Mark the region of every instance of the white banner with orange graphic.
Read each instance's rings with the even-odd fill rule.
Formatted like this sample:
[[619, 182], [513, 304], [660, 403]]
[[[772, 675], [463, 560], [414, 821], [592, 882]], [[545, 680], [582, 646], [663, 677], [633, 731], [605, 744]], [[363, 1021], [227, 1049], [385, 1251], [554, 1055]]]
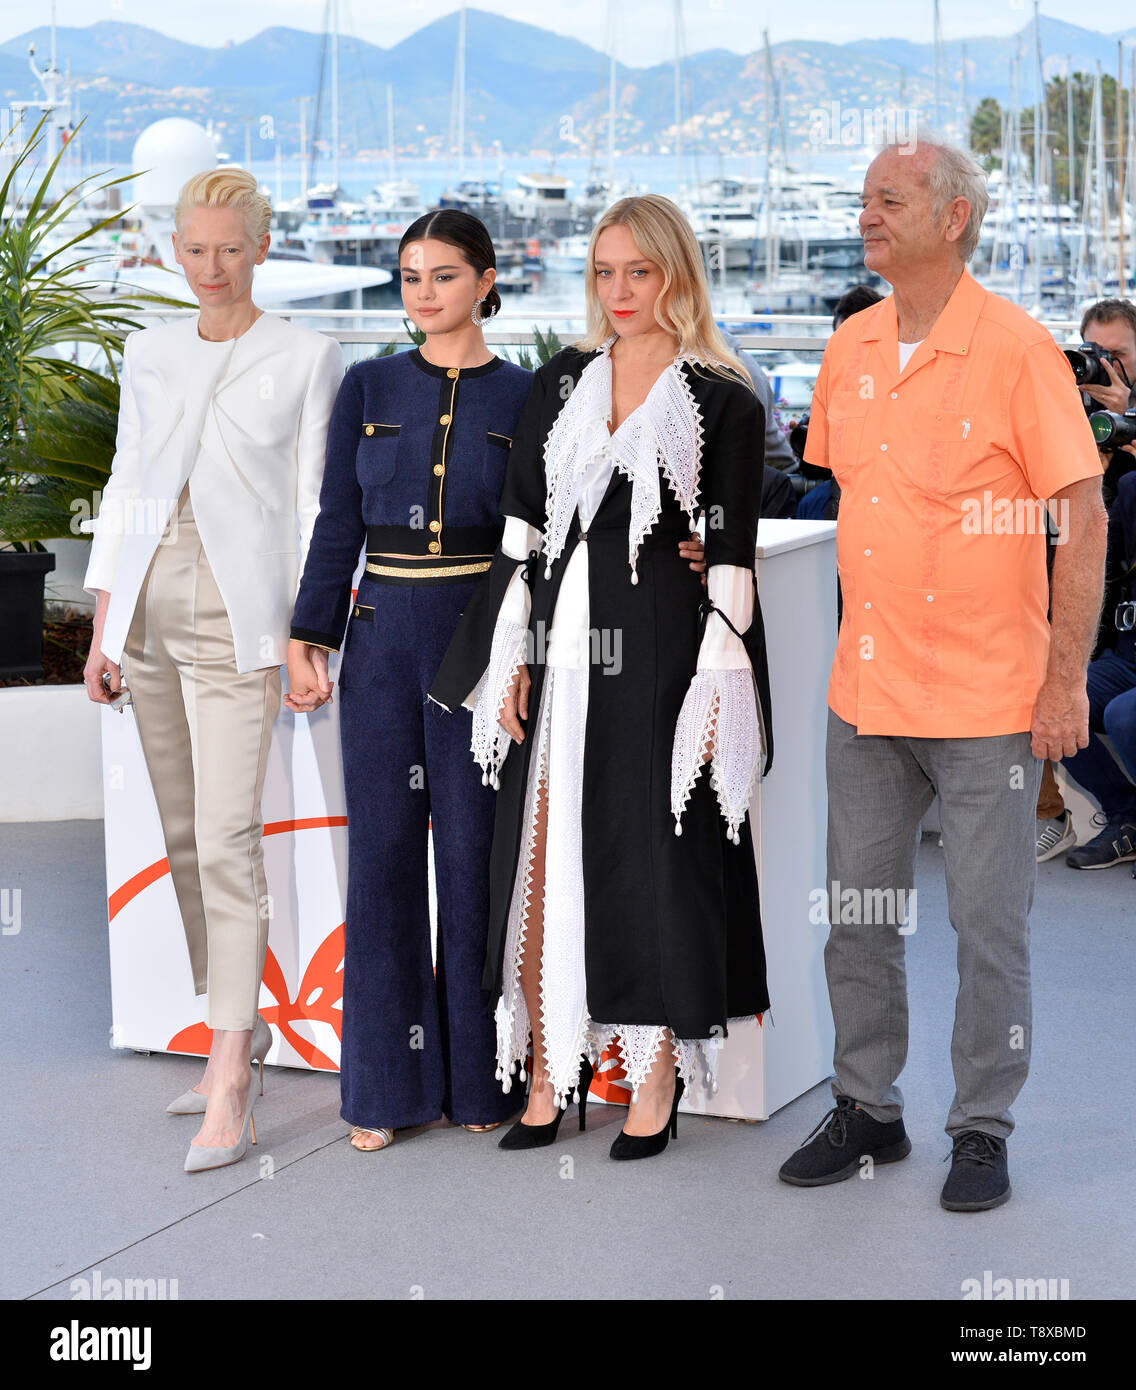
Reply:
[[[295, 716], [282, 708], [274, 728], [262, 804], [270, 931], [259, 1010], [275, 1031], [270, 1063], [338, 1070], [342, 989], [343, 929], [347, 858], [346, 820], [339, 747], [337, 704], [333, 703], [312, 716]], [[194, 997], [187, 951], [157, 812], [132, 710], [102, 712], [108, 904], [110, 931], [113, 1041], [116, 1047], [207, 1054], [211, 1035], [203, 1022], [203, 1000]]]

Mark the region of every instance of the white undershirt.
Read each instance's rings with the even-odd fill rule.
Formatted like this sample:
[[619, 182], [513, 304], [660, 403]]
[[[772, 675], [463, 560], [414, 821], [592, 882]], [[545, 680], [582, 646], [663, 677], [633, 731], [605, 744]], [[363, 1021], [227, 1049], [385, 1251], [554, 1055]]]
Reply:
[[923, 340], [912, 343], [899, 342], [899, 364], [901, 374], [905, 369], [907, 364], [914, 352]]

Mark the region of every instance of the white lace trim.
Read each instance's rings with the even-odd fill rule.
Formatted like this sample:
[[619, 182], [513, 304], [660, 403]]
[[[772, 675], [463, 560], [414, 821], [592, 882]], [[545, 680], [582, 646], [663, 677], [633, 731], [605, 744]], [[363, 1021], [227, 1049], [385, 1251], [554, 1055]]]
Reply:
[[543, 694], [538, 722], [539, 734], [525, 798], [523, 844], [516, 871], [507, 929], [504, 959], [509, 972], [503, 981], [503, 988], [495, 1010], [498, 1067], [496, 1074], [506, 1094], [511, 1090], [513, 1073], [520, 1063], [519, 1080], [523, 1084], [527, 1078], [524, 1067], [530, 1031], [530, 1021], [520, 979], [531, 900], [534, 848], [540, 805], [541, 787], [547, 780], [547, 734], [548, 706]]
[[513, 740], [499, 722], [505, 701], [521, 666], [526, 663], [528, 627], [499, 617], [494, 632], [488, 667], [469, 698], [472, 711], [471, 750], [475, 760], [483, 770], [482, 785], [490, 785], [496, 790], [499, 786], [499, 772]]
[[676, 1039], [667, 1027], [652, 1025], [591, 1025], [589, 1041], [599, 1054], [613, 1043], [617, 1043], [623, 1060], [624, 1082], [631, 1090], [633, 1103], [638, 1097], [638, 1092], [655, 1062], [664, 1043], [669, 1041], [673, 1060], [688, 1089], [693, 1088], [700, 1074], [713, 1094], [718, 1090], [718, 1067], [723, 1038], [693, 1039]]
[[610, 435], [612, 380], [610, 351], [614, 335], [601, 344], [600, 352], [584, 369], [550, 433], [544, 452], [547, 494], [545, 535], [546, 577], [551, 577], [551, 566], [562, 551], [579, 504], [588, 469], [598, 455], [606, 456], [633, 484], [628, 556], [632, 583], [637, 583], [637, 555], [643, 539], [657, 522], [662, 507], [660, 472], [694, 525], [700, 477], [703, 430], [700, 412], [680, 364], [688, 358], [681, 353], [659, 376], [642, 404]]
[[740, 844], [739, 826], [746, 816], [760, 770], [764, 763], [764, 750], [752, 670], [699, 670], [691, 681], [677, 721], [672, 754], [671, 787], [671, 811], [675, 818], [675, 834], [681, 834], [681, 818], [703, 766], [706, 752], [713, 746], [710, 779], [728, 827], [727, 834], [734, 844]]
[[676, 1040], [665, 1025], [596, 1025], [587, 1012], [584, 955], [584, 902], [581, 831], [582, 759], [587, 707], [588, 671], [548, 666], [537, 721], [538, 731], [526, 792], [522, 840], [506, 934], [503, 988], [496, 1009], [498, 1077], [508, 1093], [515, 1073], [523, 1084], [531, 1024], [520, 983], [532, 895], [533, 857], [543, 781], [548, 797], [541, 965], [541, 1029], [546, 1067], [558, 1106], [564, 1107], [577, 1094], [583, 1053], [597, 1066], [603, 1050], [618, 1038], [628, 1085], [634, 1099], [664, 1043], [670, 1041], [674, 1060], [688, 1086], [702, 1070], [709, 1086], [716, 1090], [720, 1038]]

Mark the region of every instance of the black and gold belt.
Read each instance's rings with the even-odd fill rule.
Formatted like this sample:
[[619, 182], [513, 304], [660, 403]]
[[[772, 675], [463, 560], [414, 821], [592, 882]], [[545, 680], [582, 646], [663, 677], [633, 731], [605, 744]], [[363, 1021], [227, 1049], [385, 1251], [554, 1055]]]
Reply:
[[492, 555], [404, 557], [369, 552], [364, 573], [377, 582], [398, 585], [431, 585], [470, 582], [489, 571]]
[[446, 527], [446, 554], [441, 554], [442, 542], [437, 538], [439, 533], [411, 527], [370, 525], [367, 529], [366, 574], [377, 581], [397, 585], [438, 584], [470, 582], [487, 572], [502, 533], [502, 527]]

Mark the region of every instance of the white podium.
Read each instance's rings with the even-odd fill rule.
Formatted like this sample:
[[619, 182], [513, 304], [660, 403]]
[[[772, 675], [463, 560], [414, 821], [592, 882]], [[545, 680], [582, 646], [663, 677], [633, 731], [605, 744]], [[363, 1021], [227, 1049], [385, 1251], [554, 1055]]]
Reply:
[[[758, 787], [752, 814], [772, 1006], [763, 1021], [732, 1026], [722, 1057], [717, 1094], [696, 1086], [683, 1101], [687, 1110], [752, 1119], [765, 1118], [830, 1073], [833, 1036], [821, 955], [828, 927], [809, 924], [809, 892], [824, 885], [825, 795], [824, 760], [826, 693], [836, 631], [835, 523], [761, 521], [757, 570], [768, 645], [775, 740], [773, 771]], [[281, 710], [274, 731], [263, 799], [265, 864], [272, 912], [260, 1011], [275, 1033], [269, 1064], [336, 1070], [339, 1062], [347, 844], [336, 705], [305, 718]], [[188, 958], [155, 804], [131, 709], [101, 712], [112, 995], [112, 1044], [141, 1050], [205, 1054], [210, 1046], [201, 1002], [193, 994]], [[597, 1099], [620, 1099], [619, 1067], [609, 1067], [594, 1088]]]
[[837, 589], [834, 522], [761, 519], [758, 532], [757, 577], [766, 635], [774, 732], [774, 758], [771, 773], [758, 784], [751, 812], [771, 1008], [762, 1020], [731, 1025], [721, 1056], [716, 1094], [703, 1083], [685, 1093], [680, 1108], [691, 1112], [763, 1120], [831, 1074], [834, 1036], [823, 963], [828, 926], [810, 923], [810, 892], [824, 888], [827, 801], [825, 771], [827, 690], [836, 639]]

